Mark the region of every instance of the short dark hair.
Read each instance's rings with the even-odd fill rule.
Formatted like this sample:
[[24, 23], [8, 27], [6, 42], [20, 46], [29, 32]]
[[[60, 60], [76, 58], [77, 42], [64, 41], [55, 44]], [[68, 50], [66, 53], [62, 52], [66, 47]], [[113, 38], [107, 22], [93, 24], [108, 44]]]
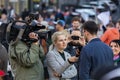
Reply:
[[80, 17], [73, 17], [72, 22], [77, 21], [80, 23], [81, 21], [80, 22]]
[[112, 41], [113, 42], [119, 45], [120, 47], [120, 40], [119, 39], [115, 39], [110, 42], [110, 45]]
[[97, 34], [98, 28], [97, 24], [93, 21], [86, 21], [82, 26], [83, 29], [86, 30], [91, 34]]
[[70, 35], [73, 31], [80, 31], [80, 29], [74, 29], [70, 31]]
[[114, 24], [111, 22], [107, 24], [106, 27], [112, 27], [110, 28], [114, 27]]

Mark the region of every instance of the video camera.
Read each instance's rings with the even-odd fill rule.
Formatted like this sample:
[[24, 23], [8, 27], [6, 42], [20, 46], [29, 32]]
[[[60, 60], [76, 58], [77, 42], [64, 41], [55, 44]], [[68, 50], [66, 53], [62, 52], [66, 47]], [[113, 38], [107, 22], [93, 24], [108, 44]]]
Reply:
[[18, 38], [25, 42], [30, 42], [31, 43], [36, 41], [38, 41], [34, 39], [30, 39], [28, 35], [29, 35], [30, 32], [34, 32], [38, 34], [41, 39], [42, 34], [40, 34], [39, 30], [41, 29], [45, 29], [45, 26], [44, 25], [40, 26], [35, 25], [35, 26], [30, 25], [28, 22], [24, 21], [14, 21], [8, 25], [6, 34], [7, 42], [10, 43], [10, 41], [15, 41], [16, 39], [17, 38]]

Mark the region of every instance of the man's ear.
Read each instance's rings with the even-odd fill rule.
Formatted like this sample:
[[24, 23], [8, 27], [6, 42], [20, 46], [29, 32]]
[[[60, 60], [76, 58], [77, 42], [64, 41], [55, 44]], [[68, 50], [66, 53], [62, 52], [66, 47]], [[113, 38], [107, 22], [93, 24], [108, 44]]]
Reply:
[[84, 33], [86, 34], [84, 35], [89, 35], [90, 34], [86, 29]]

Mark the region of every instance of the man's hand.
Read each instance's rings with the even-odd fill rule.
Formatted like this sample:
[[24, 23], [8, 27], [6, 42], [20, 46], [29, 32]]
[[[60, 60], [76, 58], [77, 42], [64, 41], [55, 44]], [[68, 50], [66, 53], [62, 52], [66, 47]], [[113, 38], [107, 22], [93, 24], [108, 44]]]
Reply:
[[39, 43], [38, 38], [38, 34], [37, 34], [33, 32], [32, 32], [30, 33], [29, 34], [29, 38], [33, 40], [33, 43], [38, 45]]
[[79, 40], [79, 43], [83, 46], [87, 45], [86, 44], [86, 43], [85, 39], [82, 35]]

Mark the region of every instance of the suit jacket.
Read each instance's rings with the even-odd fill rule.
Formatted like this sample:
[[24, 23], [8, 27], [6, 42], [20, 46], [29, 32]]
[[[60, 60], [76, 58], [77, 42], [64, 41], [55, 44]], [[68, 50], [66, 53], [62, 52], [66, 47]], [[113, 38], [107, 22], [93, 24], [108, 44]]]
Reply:
[[96, 39], [92, 39], [84, 48], [83, 46], [80, 57], [80, 62], [79, 60], [80, 65], [79, 68], [80, 66], [79, 70], [80, 68], [79, 74], [79, 78], [80, 76], [79, 80], [90, 80], [91, 78], [92, 73], [97, 69], [102, 67], [105, 68], [102, 66], [106, 66], [113, 65], [113, 53], [110, 47], [105, 44], [106, 43], [100, 42], [102, 41], [98, 38], [94, 38]]
[[70, 54], [64, 51], [65, 56], [66, 60], [63, 59], [60, 54], [56, 49], [55, 47], [53, 50], [49, 51], [47, 55], [46, 54], [47, 65], [50, 79], [49, 77], [49, 80], [60, 80], [60, 78], [56, 77], [52, 74], [54, 74], [54, 70], [55, 71], [63, 76], [62, 77], [61, 79], [67, 80], [71, 80], [69, 79], [77, 75], [77, 71], [74, 65], [75, 64], [71, 64], [68, 62], [68, 58], [71, 57]]

